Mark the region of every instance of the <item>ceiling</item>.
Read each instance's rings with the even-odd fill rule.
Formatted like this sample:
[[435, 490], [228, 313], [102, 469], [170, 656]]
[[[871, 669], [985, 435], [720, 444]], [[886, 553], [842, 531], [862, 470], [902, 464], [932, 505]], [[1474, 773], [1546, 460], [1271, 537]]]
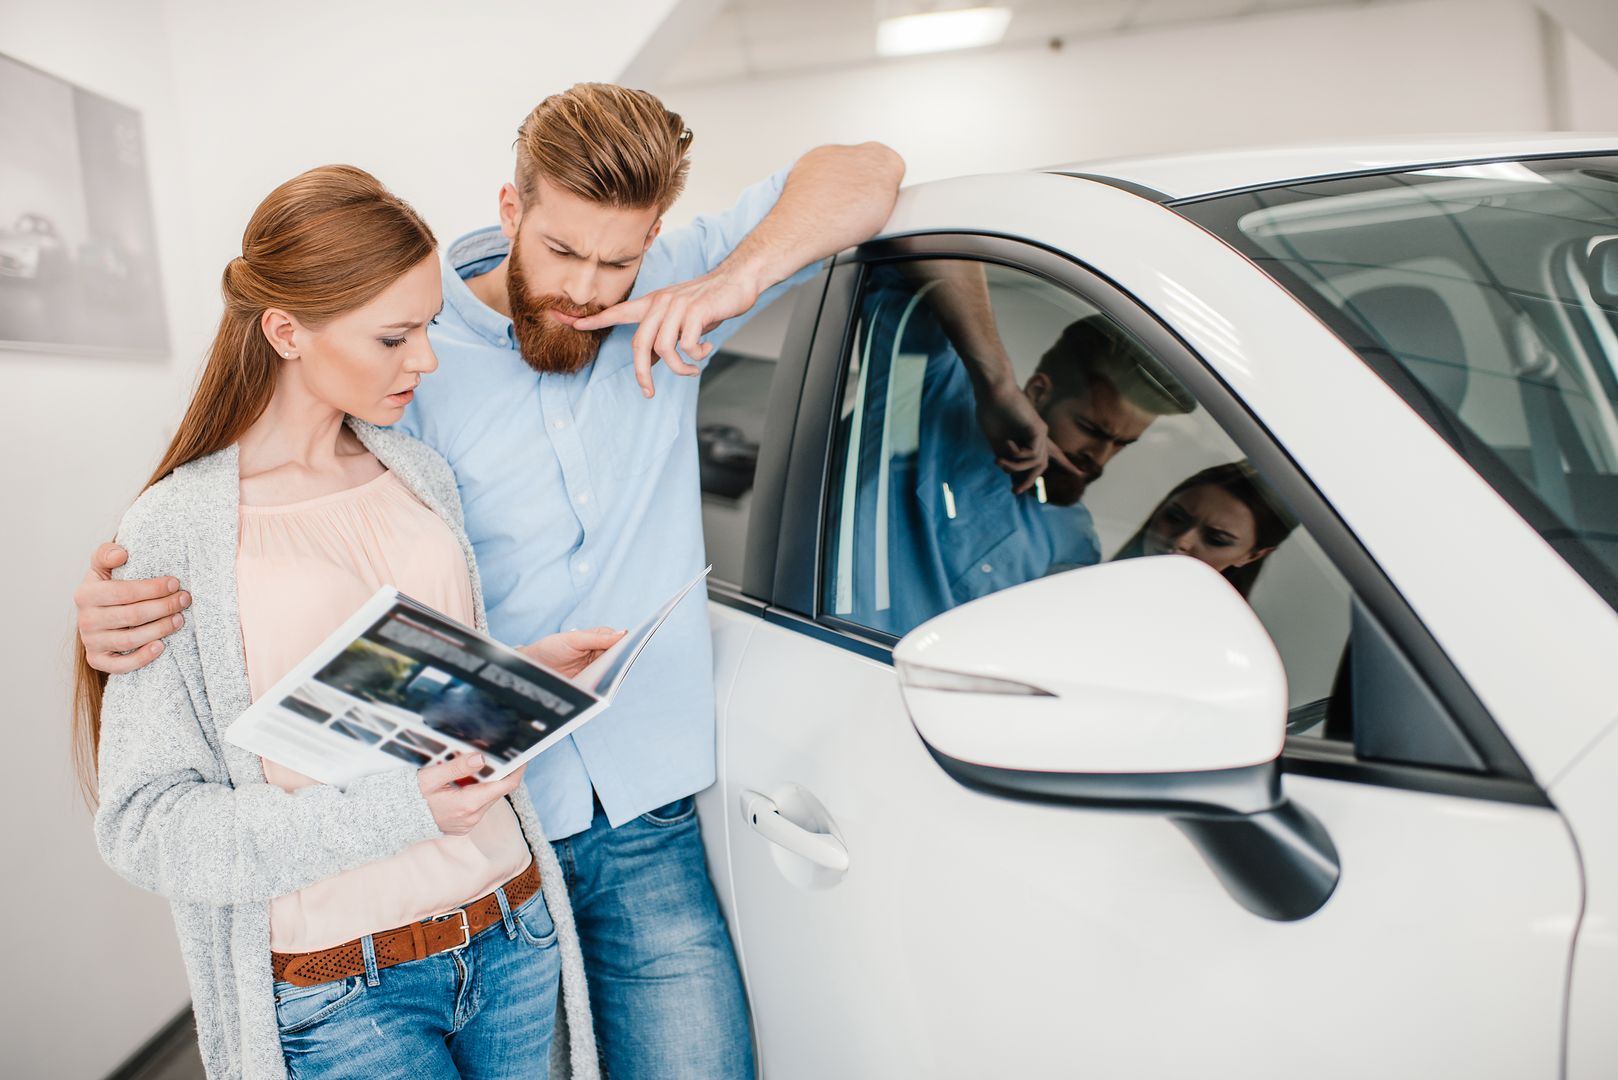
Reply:
[[878, 19], [922, 10], [990, 4], [1012, 8], [1013, 14], [1005, 39], [996, 48], [1009, 48], [1202, 21], [1230, 19], [1297, 9], [1356, 6], [1393, 0], [937, 0], [722, 0], [716, 13], [681, 57], [665, 70], [662, 86], [685, 86], [867, 63], [878, 60], [874, 46]]

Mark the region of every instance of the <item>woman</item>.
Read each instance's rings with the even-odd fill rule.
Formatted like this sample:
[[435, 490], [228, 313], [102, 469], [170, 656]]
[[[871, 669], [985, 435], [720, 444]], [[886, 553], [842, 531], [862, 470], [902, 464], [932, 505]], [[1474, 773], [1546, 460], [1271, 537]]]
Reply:
[[[479, 583], [449, 466], [421, 443], [384, 429], [400, 417], [422, 376], [437, 368], [425, 331], [442, 303], [433, 235], [415, 212], [360, 169], [329, 165], [280, 185], [257, 209], [223, 278], [225, 309], [196, 393], [164, 458], [118, 532], [131, 557], [121, 576], [173, 575], [194, 597], [187, 624], [150, 666], [102, 683], [80, 658], [75, 736], [81, 759], [99, 762], [98, 844], [106, 861], [132, 882], [170, 897], [190, 981], [202, 1055], [209, 1076], [543, 1076], [560, 983], [574, 1076], [597, 1073], [579, 944], [558, 865], [517, 772], [497, 783], [472, 783], [483, 755], [369, 775], [339, 791], [224, 742], [227, 726], [385, 582], [463, 622], [486, 626]], [[575, 672], [618, 637], [605, 630], [553, 635], [524, 651], [558, 669]]]
[[1120, 548], [1115, 559], [1172, 553], [1189, 554], [1219, 571], [1244, 597], [1248, 597], [1266, 558], [1297, 526], [1250, 465], [1244, 460], [1207, 468], [1181, 482], [1165, 496], [1134, 536]]

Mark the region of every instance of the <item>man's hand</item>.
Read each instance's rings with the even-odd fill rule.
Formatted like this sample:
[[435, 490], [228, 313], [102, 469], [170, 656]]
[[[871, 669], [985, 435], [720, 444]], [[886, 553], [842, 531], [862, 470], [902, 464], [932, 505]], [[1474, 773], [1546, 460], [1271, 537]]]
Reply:
[[636, 379], [648, 399], [655, 394], [650, 372], [656, 356], [681, 375], [697, 374], [697, 369], [678, 354], [700, 362], [712, 351], [700, 339], [720, 323], [748, 311], [766, 289], [804, 268], [874, 236], [892, 212], [904, 171], [904, 161], [892, 150], [876, 142], [853, 146], [819, 146], [805, 153], [793, 166], [775, 206], [713, 271], [691, 281], [656, 291], [578, 321], [574, 326], [585, 331], [638, 322], [634, 343]]
[[679, 354], [696, 361], [707, 359], [713, 347], [700, 339], [724, 321], [747, 312], [757, 301], [763, 289], [739, 270], [723, 265], [703, 276], [645, 294], [578, 320], [574, 327], [584, 332], [625, 324], [640, 323], [632, 341], [636, 381], [647, 398], [654, 396], [652, 365], [660, 358], [678, 375], [696, 375], [701, 371]]
[[1015, 384], [1009, 383], [1003, 391], [986, 391], [980, 395], [976, 411], [979, 425], [996, 457], [999, 467], [1013, 477], [1013, 494], [1021, 495], [1033, 487], [1038, 477], [1044, 474], [1054, 454], [1061, 458], [1060, 452], [1050, 443], [1047, 425], [1029, 398]]
[[622, 637], [625, 631], [603, 627], [590, 630], [570, 631], [551, 635], [516, 650], [538, 664], [571, 678], [583, 670]]
[[164, 649], [163, 637], [184, 626], [182, 611], [191, 605], [191, 596], [180, 589], [180, 582], [172, 577], [125, 581], [112, 580], [111, 571], [127, 562], [126, 550], [109, 542], [98, 547], [92, 557], [90, 567], [74, 595], [79, 636], [91, 668], [110, 674], [128, 673], [153, 661]]

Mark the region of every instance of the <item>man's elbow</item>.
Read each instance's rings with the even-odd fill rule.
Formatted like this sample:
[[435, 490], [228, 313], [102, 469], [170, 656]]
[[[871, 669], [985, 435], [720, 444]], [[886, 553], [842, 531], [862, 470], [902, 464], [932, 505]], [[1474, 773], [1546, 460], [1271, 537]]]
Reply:
[[883, 143], [875, 141], [868, 141], [851, 148], [860, 153], [868, 162], [873, 173], [883, 178], [884, 182], [896, 193], [903, 180], [906, 169], [905, 161], [898, 152]]
[[843, 173], [845, 180], [850, 172], [855, 172], [876, 187], [897, 193], [905, 172], [905, 162], [897, 152], [881, 142], [868, 141], [857, 144], [826, 144], [809, 151], [800, 159], [799, 164], [812, 163], [817, 166], [816, 172], [827, 170]]

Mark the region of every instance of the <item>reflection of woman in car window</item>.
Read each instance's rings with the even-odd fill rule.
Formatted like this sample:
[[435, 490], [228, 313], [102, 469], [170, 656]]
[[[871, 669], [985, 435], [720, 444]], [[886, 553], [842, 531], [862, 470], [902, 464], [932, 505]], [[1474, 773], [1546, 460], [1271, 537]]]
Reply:
[[1219, 571], [1244, 597], [1248, 596], [1262, 567], [1262, 560], [1286, 538], [1297, 524], [1245, 460], [1210, 467], [1184, 480], [1168, 493], [1133, 537], [1122, 546], [1115, 559], [1170, 553], [1189, 554]]

